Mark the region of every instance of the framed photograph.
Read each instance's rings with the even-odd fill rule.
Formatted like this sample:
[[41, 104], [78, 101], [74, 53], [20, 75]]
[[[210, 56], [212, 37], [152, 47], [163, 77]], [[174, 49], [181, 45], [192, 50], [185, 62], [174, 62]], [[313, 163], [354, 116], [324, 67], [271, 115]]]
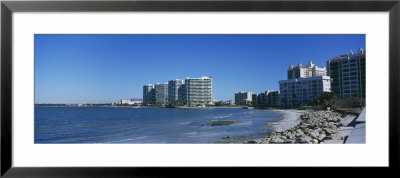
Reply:
[[399, 1], [1, 1], [1, 176], [12, 177], [100, 177], [162, 176], [179, 174], [181, 170], [205, 173], [220, 168], [258, 167], [260, 172], [272, 167], [361, 167], [398, 168], [398, 109], [397, 100], [400, 99], [398, 86], [400, 13]]

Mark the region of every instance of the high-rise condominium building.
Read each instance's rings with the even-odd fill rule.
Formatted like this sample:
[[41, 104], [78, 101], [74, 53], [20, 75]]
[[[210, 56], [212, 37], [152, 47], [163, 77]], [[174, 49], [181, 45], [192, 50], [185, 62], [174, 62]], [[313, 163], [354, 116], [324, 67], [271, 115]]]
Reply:
[[264, 91], [266, 92], [259, 93], [257, 96], [257, 98], [255, 104], [256, 106], [261, 108], [270, 107], [275, 107], [279, 106], [279, 91]]
[[307, 66], [304, 66], [300, 63], [297, 64], [299, 65], [295, 67], [294, 68], [292, 64], [289, 65], [289, 68], [287, 72], [287, 78], [290, 79], [304, 78], [321, 76], [325, 76], [327, 75], [327, 71], [325, 67], [320, 68], [313, 64], [311, 60], [309, 60], [309, 62]]
[[300, 78], [296, 79], [284, 80], [279, 81], [280, 88], [280, 92], [279, 96], [280, 100], [280, 105], [284, 107], [293, 107], [308, 103], [314, 100], [314, 98], [321, 96], [325, 92], [331, 92], [331, 82], [329, 76], [320, 76], [318, 77]]
[[238, 105], [246, 105], [251, 103], [252, 99], [252, 92], [239, 92], [235, 93], [235, 104]]
[[148, 84], [143, 86], [143, 104], [146, 105], [153, 105], [155, 102], [155, 96], [154, 85], [152, 84]]
[[184, 91], [182, 85], [183, 87], [184, 81], [179, 79], [174, 79], [176, 80], [170, 80], [168, 83], [168, 100], [170, 104], [174, 104], [174, 102], [181, 101], [183, 102], [183, 95], [182, 97]]
[[167, 104], [168, 100], [168, 83], [164, 84], [156, 84], [155, 87], [155, 97], [156, 105], [161, 106], [163, 106]]
[[355, 55], [351, 50], [350, 54], [347, 54], [335, 57], [327, 61], [328, 73], [332, 79], [331, 88], [338, 98], [343, 98], [351, 96], [361, 98], [365, 98], [366, 92], [366, 87], [365, 89], [366, 81], [366, 53], [361, 47]]
[[186, 105], [191, 106], [204, 106], [207, 104], [212, 103], [212, 78], [210, 77], [204, 77], [204, 76], [200, 78], [186, 78], [184, 84], [185, 91], [185, 96]]

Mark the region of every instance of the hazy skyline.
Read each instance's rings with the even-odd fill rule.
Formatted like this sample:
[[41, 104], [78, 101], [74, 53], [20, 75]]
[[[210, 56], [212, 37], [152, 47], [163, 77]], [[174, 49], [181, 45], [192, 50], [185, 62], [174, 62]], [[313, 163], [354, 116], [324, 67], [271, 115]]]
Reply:
[[144, 84], [165, 83], [173, 79], [197, 78], [203, 76], [213, 76], [213, 99], [222, 100], [234, 100], [234, 93], [240, 91], [249, 91], [257, 93], [267, 90], [279, 90], [278, 80], [286, 80], [289, 63], [295, 65], [300, 62], [306, 65], [310, 59], [318, 66], [326, 66], [326, 61], [331, 58], [343, 54], [347, 54], [352, 50], [356, 53], [358, 48], [365, 48], [365, 35], [35, 35], [35, 103], [95, 103], [118, 102], [123, 98], [142, 98], [142, 90]]

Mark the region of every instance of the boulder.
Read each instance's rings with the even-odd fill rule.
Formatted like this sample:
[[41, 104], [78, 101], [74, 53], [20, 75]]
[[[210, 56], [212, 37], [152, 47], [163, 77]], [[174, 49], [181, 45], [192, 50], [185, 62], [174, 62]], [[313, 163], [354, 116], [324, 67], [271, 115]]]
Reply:
[[326, 136], [325, 134], [320, 134], [317, 139], [321, 141], [322, 140], [327, 137]]
[[285, 137], [290, 140], [291, 140], [296, 138], [295, 134], [289, 134]]
[[316, 139], [312, 139], [312, 143], [314, 144], [318, 144], [320, 142]]
[[308, 136], [304, 136], [299, 139], [301, 143], [310, 143], [312, 139], [312, 138]]
[[319, 132], [316, 130], [312, 130], [314, 131], [309, 132], [310, 136], [314, 139], [318, 138], [319, 136]]
[[285, 141], [278, 136], [275, 136], [271, 138], [270, 143], [281, 143]]

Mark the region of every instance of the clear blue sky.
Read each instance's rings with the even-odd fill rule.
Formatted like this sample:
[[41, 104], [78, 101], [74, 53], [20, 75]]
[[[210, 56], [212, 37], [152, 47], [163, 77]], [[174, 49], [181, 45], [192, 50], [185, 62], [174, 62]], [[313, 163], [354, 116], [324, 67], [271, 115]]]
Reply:
[[365, 49], [365, 35], [35, 35], [35, 103], [94, 103], [117, 102], [122, 98], [142, 98], [142, 91], [143, 85], [151, 83], [164, 83], [172, 79], [182, 79], [190, 77], [213, 76], [213, 99], [222, 100], [233, 100], [235, 91], [250, 91], [257, 93], [267, 90], [279, 90], [278, 81], [286, 79], [286, 74], [289, 64], [295, 65], [299, 62], [306, 64], [309, 59], [318, 66], [325, 65], [329, 58], [354, 51], [361, 47]]

